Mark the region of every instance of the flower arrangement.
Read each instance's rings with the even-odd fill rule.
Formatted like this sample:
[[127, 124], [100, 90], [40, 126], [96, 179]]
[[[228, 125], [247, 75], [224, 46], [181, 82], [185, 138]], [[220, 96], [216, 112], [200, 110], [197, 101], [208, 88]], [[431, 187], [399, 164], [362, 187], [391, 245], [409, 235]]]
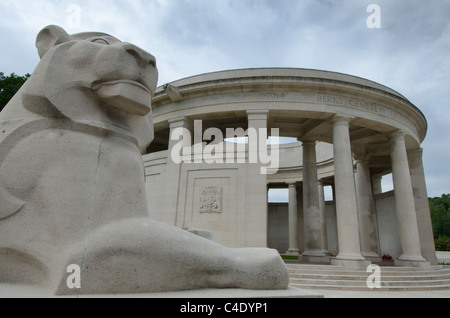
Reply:
[[385, 261], [393, 261], [393, 260], [392, 256], [386, 253], [382, 255], [382, 260]]

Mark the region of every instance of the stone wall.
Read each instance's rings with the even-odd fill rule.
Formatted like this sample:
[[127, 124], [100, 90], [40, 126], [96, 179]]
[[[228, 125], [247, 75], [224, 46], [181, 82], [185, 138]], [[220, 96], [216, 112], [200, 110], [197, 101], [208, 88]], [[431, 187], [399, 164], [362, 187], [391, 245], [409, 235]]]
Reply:
[[150, 217], [155, 220], [182, 228], [190, 228], [207, 230], [212, 232], [215, 241], [227, 247], [267, 247], [267, 201], [266, 176], [253, 172], [254, 166], [247, 164], [210, 164], [206, 165], [192, 163], [188, 164], [174, 165], [170, 163], [167, 157], [167, 151], [144, 155], [147, 184], [147, 198], [149, 203]]
[[385, 254], [389, 254], [395, 259], [401, 255], [401, 250], [400, 241], [398, 233], [398, 224], [396, 212], [395, 207], [395, 200], [394, 191], [383, 193], [375, 196], [379, 234], [380, 248], [381, 255]]
[[268, 208], [268, 247], [276, 249], [281, 253], [285, 253], [289, 248], [288, 217], [288, 203], [269, 203]]

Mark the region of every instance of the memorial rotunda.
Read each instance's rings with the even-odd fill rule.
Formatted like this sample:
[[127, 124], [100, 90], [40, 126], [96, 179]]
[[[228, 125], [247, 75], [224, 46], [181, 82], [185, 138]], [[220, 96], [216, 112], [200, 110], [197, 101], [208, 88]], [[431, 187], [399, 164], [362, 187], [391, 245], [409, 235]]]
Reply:
[[[155, 138], [144, 156], [150, 218], [183, 228], [203, 229], [212, 233], [215, 241], [229, 247], [271, 247], [288, 254], [298, 255], [305, 261], [329, 263], [351, 267], [362, 267], [381, 260], [382, 255], [390, 254], [398, 265], [426, 267], [430, 264], [437, 264], [422, 159], [422, 143], [427, 133], [427, 122], [422, 112], [406, 98], [394, 90], [369, 80], [340, 73], [306, 69], [282, 68], [262, 68], [224, 71], [199, 75], [175, 81], [158, 88], [152, 102]], [[275, 131], [279, 137], [295, 138], [295, 142], [279, 145], [278, 149], [264, 149], [273, 161], [252, 161], [250, 129], [266, 130], [269, 137]], [[268, 191], [275, 188], [289, 188], [289, 202], [285, 204], [268, 204]], [[218, 135], [228, 136], [230, 130], [236, 132], [246, 131], [250, 141], [244, 147], [230, 139], [221, 144]], [[393, 191], [381, 193], [381, 177], [392, 173]], [[324, 186], [332, 187], [332, 198], [325, 201]], [[206, 160], [205, 149], [208, 154], [216, 160]]]

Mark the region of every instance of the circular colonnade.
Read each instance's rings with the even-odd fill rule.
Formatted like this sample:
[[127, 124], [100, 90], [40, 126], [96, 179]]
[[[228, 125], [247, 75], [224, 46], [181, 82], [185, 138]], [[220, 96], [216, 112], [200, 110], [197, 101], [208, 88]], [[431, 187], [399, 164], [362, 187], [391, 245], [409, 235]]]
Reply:
[[[426, 136], [427, 122], [421, 111], [403, 96], [390, 88], [362, 78], [333, 72], [304, 69], [276, 68], [262, 68], [225, 71], [199, 75], [176, 81], [158, 88], [152, 102], [155, 138], [144, 156], [152, 216], [158, 220], [182, 227], [202, 227], [214, 233], [220, 243], [231, 246], [267, 246], [270, 226], [267, 215], [267, 189], [277, 187], [289, 187], [288, 223], [289, 243], [288, 253], [299, 254], [311, 261], [329, 261], [331, 256], [326, 242], [335, 241], [336, 248], [332, 263], [348, 266], [365, 266], [368, 262], [380, 259], [383, 252], [379, 242], [395, 237], [399, 247], [392, 248], [398, 264], [420, 266], [436, 262], [422, 161], [421, 143]], [[201, 161], [173, 162], [173, 150], [178, 140], [173, 140], [173, 132], [180, 127], [189, 133], [185, 140], [192, 149], [191, 156], [196, 157], [195, 138], [212, 127], [226, 136], [227, 129], [267, 129], [268, 135], [276, 129], [280, 137], [297, 138], [297, 143], [280, 146], [278, 166], [270, 173], [261, 175], [260, 163], [224, 161], [211, 164]], [[388, 211], [396, 220], [395, 233], [389, 233], [379, 228], [375, 195], [379, 192], [381, 177], [391, 172], [393, 177], [394, 189]], [[331, 185], [333, 189], [334, 238], [327, 227], [323, 190], [323, 185]], [[203, 210], [199, 207], [206, 204], [214, 205], [216, 210]], [[201, 128], [194, 126], [201, 121]]]

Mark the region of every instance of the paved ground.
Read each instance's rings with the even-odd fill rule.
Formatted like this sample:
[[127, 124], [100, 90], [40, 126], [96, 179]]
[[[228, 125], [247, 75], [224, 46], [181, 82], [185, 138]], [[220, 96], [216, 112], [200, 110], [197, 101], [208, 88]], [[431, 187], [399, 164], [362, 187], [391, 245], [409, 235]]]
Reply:
[[[272, 291], [261, 290], [225, 289], [212, 289], [185, 291], [163, 293], [141, 294], [136, 294], [104, 295], [89, 295], [77, 296], [57, 297], [60, 298], [183, 298], [190, 299], [213, 298], [224, 298], [228, 299], [239, 298], [323, 298], [323, 294], [314, 291], [299, 289], [290, 287], [286, 290]], [[0, 298], [57, 298], [44, 288], [16, 285], [4, 284], [0, 284]]]
[[[211, 298], [227, 298], [231, 299], [236, 298], [450, 298], [450, 290], [434, 291], [412, 291], [406, 292], [402, 291], [396, 292], [368, 291], [345, 291], [323, 290], [308, 290], [293, 288], [283, 291], [257, 291], [234, 289], [228, 289], [216, 290], [212, 289], [204, 290], [178, 292], [128, 295], [85, 296], [83, 298], [101, 297], [114, 298], [184, 298], [188, 299]], [[0, 284], [0, 298], [52, 298], [55, 297], [43, 289], [34, 287]]]
[[450, 289], [446, 290], [438, 291], [400, 291], [396, 292], [368, 291], [345, 291], [323, 290], [314, 290], [314, 292], [321, 294], [326, 298], [450, 298]]
[[[188, 291], [182, 292], [160, 293], [149, 294], [105, 296], [112, 298], [116, 297], [149, 298], [187, 298], [185, 299], [214, 298], [277, 298], [347, 298], [450, 298], [450, 289], [438, 291], [400, 291], [396, 292], [372, 291], [348, 291], [326, 290], [308, 290], [293, 288], [283, 291], [256, 291], [233, 289]], [[55, 297], [43, 289], [35, 287], [0, 284], [0, 298], [48, 298]], [[437, 256], [440, 261], [445, 261], [450, 260], [450, 252], [437, 252]], [[102, 296], [93, 296], [97, 298]]]

